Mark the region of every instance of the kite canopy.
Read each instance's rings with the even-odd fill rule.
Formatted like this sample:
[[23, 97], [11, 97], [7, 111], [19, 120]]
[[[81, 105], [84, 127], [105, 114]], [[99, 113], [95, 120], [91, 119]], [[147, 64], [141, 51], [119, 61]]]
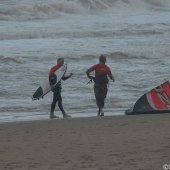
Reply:
[[126, 115], [141, 114], [148, 114], [165, 113], [170, 113], [170, 86], [169, 81], [168, 81], [154, 88], [139, 98], [135, 104], [134, 105], [134, 106], [127, 110], [125, 112]]

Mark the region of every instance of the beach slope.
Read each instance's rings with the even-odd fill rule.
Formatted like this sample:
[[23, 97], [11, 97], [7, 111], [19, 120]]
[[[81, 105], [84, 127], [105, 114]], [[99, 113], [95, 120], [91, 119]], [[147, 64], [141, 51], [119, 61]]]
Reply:
[[170, 164], [170, 114], [160, 114], [156, 115], [146, 115], [124, 116], [106, 117], [76, 118], [41, 121], [21, 122], [0, 124], [0, 169], [3, 170], [82, 170], [158, 170], [162, 170], [164, 164]]

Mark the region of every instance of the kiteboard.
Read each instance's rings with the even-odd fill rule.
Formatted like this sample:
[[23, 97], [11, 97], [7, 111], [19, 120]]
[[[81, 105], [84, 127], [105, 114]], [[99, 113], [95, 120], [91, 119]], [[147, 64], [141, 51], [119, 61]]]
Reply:
[[38, 99], [42, 98], [53, 89], [51, 88], [53, 87], [59, 83], [65, 73], [66, 73], [67, 69], [67, 64], [65, 64], [59, 68], [55, 73], [56, 77], [56, 82], [55, 84], [51, 86], [49, 80], [50, 79], [48, 79], [41, 84], [34, 93], [32, 97], [32, 100], [40, 100]]

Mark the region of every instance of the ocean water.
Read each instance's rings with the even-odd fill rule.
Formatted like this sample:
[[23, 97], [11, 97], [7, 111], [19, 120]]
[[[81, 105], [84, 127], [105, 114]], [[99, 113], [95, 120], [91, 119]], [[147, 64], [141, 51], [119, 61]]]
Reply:
[[[88, 79], [85, 73], [86, 69], [94, 64], [98, 63], [98, 58], [101, 53], [107, 55], [107, 63], [112, 71], [116, 81], [109, 84], [109, 90], [104, 111], [106, 115], [123, 115], [125, 110], [135, 103], [138, 98], [153, 87], [158, 85], [165, 81], [170, 79], [170, 0], [49, 0], [48, 2], [45, 0], [1, 0], [0, 3], [0, 101], [0, 122], [6, 122], [48, 119], [49, 112], [52, 99], [52, 93], [47, 94], [42, 100], [32, 101], [31, 96], [38, 87], [48, 76], [49, 69], [56, 64], [57, 57], [64, 57], [65, 61], [68, 65], [68, 73], [72, 73], [75, 75], [70, 79], [62, 83], [63, 88], [62, 92], [63, 102], [66, 112], [75, 117], [80, 117], [95, 116], [97, 112], [93, 90], [93, 84], [87, 85]], [[62, 117], [58, 107], [56, 107], [56, 114]]]

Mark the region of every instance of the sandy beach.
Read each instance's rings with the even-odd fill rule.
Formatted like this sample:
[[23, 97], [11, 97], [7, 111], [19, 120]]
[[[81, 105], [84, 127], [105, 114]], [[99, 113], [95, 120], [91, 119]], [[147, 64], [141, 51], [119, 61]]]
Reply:
[[156, 115], [121, 116], [109, 117], [102, 117], [80, 118], [63, 119], [40, 121], [24, 122], [6, 123], [0, 124], [0, 170], [78, 170], [82, 169], [83, 170], [162, 170], [164, 164], [170, 164], [170, 114], [160, 114]]

